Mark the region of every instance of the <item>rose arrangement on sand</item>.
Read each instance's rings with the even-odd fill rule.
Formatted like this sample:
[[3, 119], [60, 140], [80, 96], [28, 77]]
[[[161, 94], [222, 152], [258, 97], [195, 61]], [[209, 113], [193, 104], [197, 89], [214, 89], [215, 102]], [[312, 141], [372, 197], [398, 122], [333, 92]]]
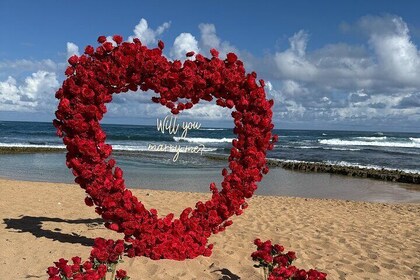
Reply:
[[81, 258], [77, 256], [72, 258], [72, 264], [67, 260], [62, 258], [55, 262], [55, 266], [52, 266], [47, 269], [47, 273], [49, 276], [48, 280], [106, 280], [106, 276], [109, 271], [111, 274], [110, 279], [115, 280], [128, 280], [129, 278], [126, 271], [121, 269], [117, 271], [117, 264], [122, 261], [121, 259], [125, 248], [123, 239], [115, 242], [112, 240], [106, 240], [102, 238], [96, 238], [90, 256], [89, 260], [82, 262]]
[[278, 244], [274, 244], [269, 240], [263, 242], [259, 239], [255, 239], [254, 243], [257, 247], [257, 250], [251, 254], [252, 259], [259, 263], [253, 266], [255, 267], [263, 269], [264, 280], [325, 280], [327, 275], [314, 269], [306, 270], [297, 268], [291, 264], [296, 258], [295, 252], [289, 250], [286, 254], [284, 247]]
[[[96, 48], [87, 46], [83, 55], [69, 57], [69, 66], [65, 72], [67, 78], [56, 94], [59, 103], [54, 124], [67, 149], [66, 163], [75, 176], [75, 180], [86, 192], [85, 204], [95, 206], [95, 210], [106, 222], [106, 227], [124, 235], [124, 240], [110, 241], [116, 244], [124, 244], [124, 249], [120, 254], [125, 254], [129, 257], [145, 256], [155, 260], [163, 258], [177, 260], [191, 259], [201, 255], [210, 257], [213, 246], [207, 242], [211, 235], [225, 230], [232, 223], [231, 216], [241, 214], [248, 205], [246, 200], [251, 197], [257, 188], [257, 184], [268, 171], [266, 156], [267, 151], [272, 149], [278, 137], [272, 134], [272, 111], [273, 101], [266, 98], [263, 79], [258, 81], [255, 72], [247, 74], [243, 64], [234, 53], [229, 53], [225, 59], [219, 59], [217, 50], [211, 49], [211, 59], [198, 54], [186, 53], [189, 58], [183, 63], [179, 61], [168, 61], [162, 53], [164, 45], [160, 40], [157, 48], [149, 49], [137, 39], [125, 43], [120, 35], [113, 38], [114, 43], [107, 41], [105, 36], [99, 36], [98, 41], [101, 45]], [[192, 207], [187, 207], [177, 218], [172, 212], [160, 218], [156, 209], [147, 209], [125, 186], [122, 171], [111, 156], [112, 146], [105, 143], [106, 135], [99, 122], [107, 111], [105, 104], [112, 101], [112, 94], [138, 90], [155, 92], [152, 101], [166, 107], [175, 115], [194, 106], [200, 102], [215, 100], [218, 106], [234, 109], [231, 114], [234, 124], [233, 132], [238, 136], [233, 140], [227, 168], [222, 169], [223, 179], [220, 190], [215, 183], [210, 183], [211, 199], [205, 202], [199, 201]], [[51, 268], [50, 277], [61, 275], [62, 267], [66, 267], [64, 260], [55, 265], [58, 270]], [[100, 260], [92, 253], [89, 262], [95, 264], [95, 260]], [[108, 247], [101, 247], [102, 253], [107, 253]], [[96, 270], [105, 270], [99, 263]], [[75, 271], [80, 264], [76, 258]]]

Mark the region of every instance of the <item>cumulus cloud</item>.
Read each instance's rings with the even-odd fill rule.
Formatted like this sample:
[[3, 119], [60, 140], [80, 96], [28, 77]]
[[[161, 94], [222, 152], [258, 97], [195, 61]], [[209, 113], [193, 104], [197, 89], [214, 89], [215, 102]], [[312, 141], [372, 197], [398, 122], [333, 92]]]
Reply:
[[[389, 129], [391, 124], [400, 129], [401, 122], [408, 127], [418, 127], [420, 116], [418, 110], [420, 106], [420, 48], [411, 40], [409, 28], [402, 18], [397, 16], [366, 16], [354, 23], [342, 25], [342, 30], [350, 31], [355, 30], [365, 38], [364, 42], [357, 45], [331, 42], [318, 48], [311, 48], [311, 40], [317, 40], [310, 35], [310, 30], [296, 30], [295, 34], [290, 34], [289, 45], [286, 49], [266, 54], [262, 57], [257, 57], [246, 51], [236, 47], [217, 35], [215, 24], [203, 23], [198, 26], [198, 34], [183, 32], [176, 37], [168, 54], [171, 59], [185, 59], [185, 53], [189, 51], [199, 52], [207, 56], [211, 47], [219, 50], [221, 59], [229, 52], [236, 52], [245, 63], [247, 71], [257, 71], [260, 77], [266, 80], [266, 90], [270, 98], [275, 100], [274, 114], [275, 122], [282, 124], [290, 124], [290, 127], [315, 128], [355, 128], [382, 126]], [[65, 67], [65, 62], [57, 63], [51, 60], [33, 61], [27, 60], [0, 61], [0, 110], [40, 110], [54, 104], [53, 96]], [[115, 97], [109, 108], [108, 117], [129, 116], [148, 117], [167, 114], [168, 110], [161, 106], [150, 103], [150, 95], [122, 94]], [[128, 40], [138, 37], [144, 44], [155, 45], [160, 36], [170, 27], [170, 22], [166, 22], [154, 29], [150, 27], [145, 19], [141, 19]], [[224, 120], [229, 113], [212, 103], [203, 103], [191, 110], [184, 112], [185, 116], [202, 120]], [[67, 56], [80, 52], [76, 44], [68, 42]]]
[[7, 106], [16, 104], [19, 102], [20, 98], [16, 80], [12, 77], [10, 76], [4, 81], [0, 82], [0, 105]]
[[183, 114], [192, 118], [202, 120], [208, 120], [212, 121], [217, 120], [226, 120], [226, 116], [230, 116], [230, 109], [221, 107], [215, 104], [211, 103], [203, 103], [195, 105], [192, 109], [190, 109], [185, 111]]
[[277, 65], [278, 69], [278, 73], [281, 77], [288, 78], [303, 80], [310, 80], [314, 79], [317, 71], [316, 67], [310, 62], [309, 62], [305, 56], [308, 39], [308, 35], [305, 31], [301, 30], [290, 38], [289, 37], [290, 48], [283, 52], [277, 53], [275, 54], [274, 59]]
[[5, 80], [0, 82], [0, 110], [9, 111], [34, 111], [47, 109], [52, 110], [54, 105], [54, 92], [58, 89], [59, 83], [55, 73], [43, 71], [38, 71], [25, 78], [23, 82], [20, 85], [13, 77], [9, 77]]
[[307, 47], [310, 43], [310, 37], [306, 31], [300, 30], [289, 38], [289, 47], [285, 50], [277, 52], [270, 56], [274, 62], [275, 70], [268, 73], [268, 77], [273, 84], [272, 95], [285, 106], [278, 108], [281, 117], [291, 121], [298, 121], [312, 123], [316, 120], [321, 123], [357, 123], [362, 126], [383, 122], [379, 119], [389, 119], [395, 122], [410, 119], [420, 121], [419, 116], [408, 118], [408, 114], [413, 113], [406, 108], [416, 108], [420, 86], [420, 53], [418, 48], [411, 39], [409, 29], [406, 23], [399, 16], [368, 16], [362, 18], [353, 25], [346, 24], [346, 29], [356, 29], [366, 36], [366, 43], [361, 45], [352, 45], [341, 43], [326, 45], [318, 49], [307, 51]]
[[158, 39], [157, 37], [161, 35], [165, 30], [169, 28], [171, 23], [170, 22], [166, 22], [161, 25], [155, 30], [149, 27], [148, 23], [146, 19], [142, 18], [138, 24], [135, 27], [133, 31], [134, 35], [129, 37], [129, 40], [132, 40], [134, 38], [139, 38], [142, 42], [143, 44], [147, 45], [156, 44]]
[[80, 55], [79, 52], [79, 47], [75, 44], [71, 42], [67, 42], [67, 58], [71, 57], [71, 56], [75, 55], [79, 56]]
[[200, 44], [203, 52], [206, 56], [209, 52], [209, 50], [213, 48], [219, 51], [221, 58], [225, 57], [227, 53], [232, 52], [238, 53], [239, 51], [232, 45], [228, 41], [224, 41], [220, 39], [216, 33], [216, 28], [214, 24], [202, 23], [198, 26], [201, 34]]
[[416, 45], [411, 41], [406, 23], [399, 17], [363, 17], [356, 26], [361, 29], [369, 37], [366, 46], [355, 46], [344, 44], [331, 44], [307, 54], [306, 47], [309, 42], [307, 33], [302, 30], [293, 35], [289, 40], [290, 46], [286, 51], [276, 53], [274, 57], [278, 70], [278, 78], [310, 82], [340, 89], [346, 89], [352, 87], [374, 88], [380, 85], [396, 87], [406, 86], [420, 86], [420, 80], [415, 78], [420, 75], [420, 54]]
[[197, 54], [200, 50], [198, 46], [198, 42], [192, 34], [188, 33], [182, 33], [176, 37], [172, 48], [171, 49], [170, 54], [173, 59], [183, 60], [185, 57], [186, 53], [190, 51], [194, 51]]
[[359, 25], [365, 30], [369, 32], [369, 43], [375, 53], [378, 62], [378, 66], [384, 76], [402, 85], [409, 85], [420, 86], [420, 79], [418, 79], [420, 72], [420, 53], [417, 47], [411, 40], [407, 24], [399, 17], [391, 16], [387, 16], [383, 18], [369, 16], [361, 19]]

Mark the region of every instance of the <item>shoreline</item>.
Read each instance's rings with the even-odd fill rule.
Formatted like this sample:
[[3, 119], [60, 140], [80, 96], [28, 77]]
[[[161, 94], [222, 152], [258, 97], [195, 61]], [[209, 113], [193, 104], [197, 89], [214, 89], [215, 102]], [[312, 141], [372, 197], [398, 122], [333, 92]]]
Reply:
[[[360, 202], [331, 199], [322, 199], [256, 195], [249, 200], [249, 208], [240, 216], [233, 217], [233, 224], [224, 232], [211, 236], [210, 241], [215, 246], [212, 255], [182, 262], [167, 260], [154, 261], [144, 258], [126, 259], [119, 267], [127, 270], [132, 279], [198, 279], [219, 280], [230, 275], [239, 279], [256, 280], [261, 279], [260, 271], [254, 268], [250, 255], [256, 248], [251, 242], [258, 237], [264, 240], [270, 239], [297, 253], [296, 265], [306, 269], [315, 268], [328, 274], [329, 279], [418, 279], [420, 258], [417, 254], [420, 244], [417, 234], [420, 230], [420, 203], [403, 204]], [[0, 188], [3, 194], [0, 200], [0, 246], [5, 249], [0, 251], [0, 275], [8, 275], [9, 279], [46, 278], [45, 269], [61, 257], [68, 258], [78, 255], [84, 259], [89, 255], [91, 241], [96, 237], [121, 238], [119, 234], [105, 229], [100, 218], [91, 207], [84, 205], [84, 191], [76, 184], [50, 183], [8, 180], [0, 179]], [[196, 201], [207, 199], [212, 194], [138, 189], [130, 189], [148, 209], [156, 208], [161, 216], [173, 211], [177, 216], [185, 207], [194, 205]]]
[[[389, 182], [395, 182], [413, 185], [415, 189], [420, 191], [420, 173], [412, 173], [397, 169], [360, 167], [356, 166], [347, 166], [317, 162], [302, 161], [282, 160], [270, 158], [267, 158], [267, 163], [270, 168], [281, 168], [289, 170], [307, 173], [318, 173], [333, 174], [351, 177], [372, 179]], [[0, 147], [0, 155], [17, 154], [56, 153], [66, 152], [65, 147], [37, 147]], [[204, 154], [203, 156], [210, 160], [221, 161], [229, 159], [227, 155], [217, 154]], [[145, 153], [149, 151], [128, 151], [116, 150], [112, 152], [116, 155], [125, 155], [128, 153], [135, 155]]]
[[[284, 194], [260, 193], [255, 192], [253, 197], [272, 198], [298, 199], [309, 200], [320, 200], [351, 203], [369, 203], [387, 205], [420, 205], [420, 200], [398, 201], [380, 201], [364, 200], [344, 198], [326, 197], [309, 197], [299, 196]], [[211, 194], [211, 191], [189, 190], [191, 189], [181, 190], [168, 189], [152, 188], [143, 188], [140, 186], [132, 186], [126, 185], [126, 189], [143, 192], [149, 197], [149, 193], [158, 192], [169, 193], [190, 194], [195, 195], [206, 196]], [[25, 184], [35, 184], [58, 185], [66, 185], [74, 187], [78, 189], [82, 190], [78, 184], [58, 181], [35, 181], [24, 179], [18, 179], [0, 176], [0, 187], [5, 182], [13, 182]]]

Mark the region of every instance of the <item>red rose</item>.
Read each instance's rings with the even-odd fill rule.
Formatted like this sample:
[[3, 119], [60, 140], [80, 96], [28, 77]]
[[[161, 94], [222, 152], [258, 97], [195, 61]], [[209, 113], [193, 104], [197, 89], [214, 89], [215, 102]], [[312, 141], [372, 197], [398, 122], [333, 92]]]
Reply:
[[88, 45], [89, 46], [86, 46], [85, 50], [85, 54], [89, 55], [93, 55], [94, 53], [94, 48], [92, 46]]
[[210, 51], [210, 52], [212, 56], [213, 57], [217, 58], [219, 56], [219, 52], [215, 49], [213, 47]]
[[57, 275], [59, 273], [59, 269], [56, 267], [50, 266], [52, 267], [48, 267], [47, 272], [47, 274], [51, 277]]
[[288, 253], [286, 254], [290, 261], [295, 260], [296, 259], [296, 255], [295, 252], [291, 251], [288, 251], [290, 252], [286, 252]]
[[81, 263], [81, 258], [77, 256], [76, 257], [72, 257], [72, 260], [74, 264], [80, 265]]
[[102, 44], [102, 43], [106, 42], [106, 37], [104, 36], [99, 36], [97, 40], [98, 42]]
[[127, 272], [124, 270], [121, 269], [117, 271], [116, 274], [117, 278], [123, 278], [127, 277]]
[[236, 54], [232, 53], [228, 53], [227, 56], [227, 60], [229, 63], [233, 63], [237, 61], [237, 57]]
[[103, 46], [106, 52], [110, 52], [112, 51], [114, 47], [112, 43], [110, 42], [106, 42], [102, 44], [104, 45]]
[[94, 204], [93, 200], [89, 197], [86, 197], [85, 200], [85, 204], [88, 206], [93, 206]]
[[66, 76], [70, 76], [74, 74], [74, 68], [71, 66], [70, 66], [66, 68], [65, 73]]
[[69, 64], [73, 66], [74, 66], [78, 63], [79, 59], [77, 55], [75, 55], [71, 56], [68, 60]]
[[85, 270], [89, 270], [92, 269], [93, 265], [90, 261], [86, 261], [85, 263], [84, 261], [83, 267]]
[[123, 39], [123, 37], [119, 35], [115, 35], [112, 37], [113, 39], [118, 45], [122, 43]]

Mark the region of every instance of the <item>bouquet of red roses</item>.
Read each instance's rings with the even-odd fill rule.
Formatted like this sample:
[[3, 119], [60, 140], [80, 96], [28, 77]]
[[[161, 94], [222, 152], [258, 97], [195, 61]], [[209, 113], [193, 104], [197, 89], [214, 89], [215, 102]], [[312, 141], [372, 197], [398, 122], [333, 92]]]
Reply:
[[286, 254], [284, 247], [278, 244], [274, 244], [274, 246], [270, 240], [263, 242], [259, 239], [255, 239], [254, 243], [257, 247], [257, 251], [253, 252], [251, 256], [253, 260], [259, 262], [253, 267], [262, 268], [264, 272], [264, 280], [322, 280], [326, 279], [327, 274], [311, 269], [307, 271], [303, 269], [299, 269], [291, 264], [296, 258], [295, 252], [289, 250]]

